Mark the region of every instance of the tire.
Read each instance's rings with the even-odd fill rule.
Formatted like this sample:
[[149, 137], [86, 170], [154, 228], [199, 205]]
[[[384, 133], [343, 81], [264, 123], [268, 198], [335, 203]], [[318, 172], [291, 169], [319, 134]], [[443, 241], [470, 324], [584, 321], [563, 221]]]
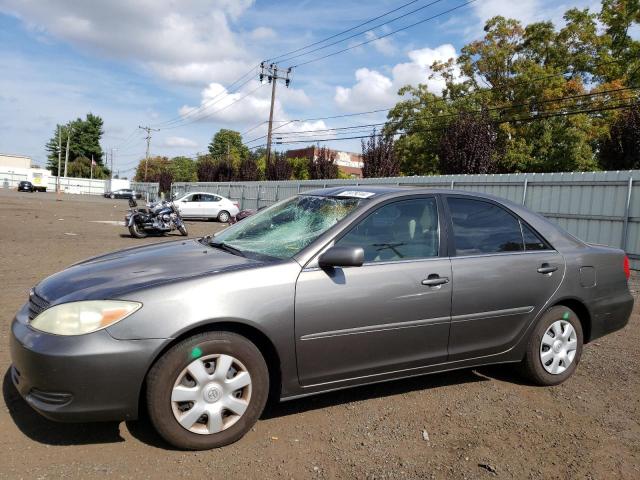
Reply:
[[219, 212], [218, 216], [217, 218], [219, 222], [224, 223], [228, 223], [230, 219], [230, 215], [229, 212], [222, 210], [224, 211]]
[[111, 194], [110, 197], [111, 199], [115, 199], [116, 198], [114, 194]]
[[182, 236], [188, 236], [188, 232], [186, 226], [183, 224], [177, 227], [177, 228], [179, 232], [180, 232]]
[[[269, 393], [269, 374], [264, 358], [256, 346], [246, 338], [235, 333], [220, 331], [197, 334], [177, 344], [164, 354], [151, 369], [147, 377], [147, 407], [151, 421], [158, 432], [168, 443], [180, 449], [203, 450], [221, 447], [237, 441], [251, 429], [262, 413]], [[225, 385], [235, 379], [240, 380], [240, 375], [244, 384], [249, 378], [250, 383], [235, 392], [225, 391]], [[174, 389], [180, 394], [197, 400], [173, 401]], [[245, 410], [239, 415], [226, 408], [229, 404], [234, 409]], [[224, 375], [221, 382], [216, 382], [215, 376]], [[197, 376], [191, 376], [190, 371], [198, 372]], [[227, 360], [219, 364], [219, 359]]]
[[[583, 347], [583, 330], [578, 316], [568, 307], [558, 305], [547, 310], [537, 323], [528, 341], [525, 357], [521, 366], [523, 375], [537, 385], [546, 386], [557, 385], [567, 380], [575, 371], [580, 360]], [[557, 329], [554, 334], [554, 325]], [[549, 336], [545, 336], [549, 332]]]
[[137, 238], [146, 238], [148, 234], [147, 233], [144, 229], [139, 228], [139, 227], [135, 222], [130, 226], [128, 227], [130, 233], [132, 237]]

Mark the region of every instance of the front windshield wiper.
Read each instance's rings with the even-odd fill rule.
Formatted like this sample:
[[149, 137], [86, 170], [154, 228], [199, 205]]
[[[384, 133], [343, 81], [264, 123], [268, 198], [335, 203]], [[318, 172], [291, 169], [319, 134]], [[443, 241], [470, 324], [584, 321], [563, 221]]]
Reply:
[[215, 248], [217, 248], [241, 257], [246, 257], [246, 256], [241, 250], [223, 242], [217, 242], [209, 241], [209, 245]]

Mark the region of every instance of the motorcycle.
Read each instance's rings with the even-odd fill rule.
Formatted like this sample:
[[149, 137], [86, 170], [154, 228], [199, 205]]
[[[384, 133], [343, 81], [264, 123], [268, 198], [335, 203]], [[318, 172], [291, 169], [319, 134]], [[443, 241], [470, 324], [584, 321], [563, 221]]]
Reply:
[[177, 209], [172, 202], [163, 201], [153, 204], [149, 204], [147, 209], [143, 209], [139, 208], [135, 199], [131, 198], [129, 202], [130, 209], [125, 218], [125, 225], [127, 226], [132, 237], [137, 238], [144, 238], [150, 233], [157, 233], [164, 234], [177, 229], [184, 236], [188, 235], [187, 229]]

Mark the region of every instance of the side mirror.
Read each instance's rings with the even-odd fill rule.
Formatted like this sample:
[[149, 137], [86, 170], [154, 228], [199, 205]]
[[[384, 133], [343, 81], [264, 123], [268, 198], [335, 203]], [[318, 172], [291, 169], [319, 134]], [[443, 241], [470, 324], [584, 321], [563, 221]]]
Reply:
[[128, 202], [130, 207], [135, 208], [133, 207], [137, 207], [137, 201], [133, 198], [129, 198]]
[[364, 261], [364, 251], [362, 247], [340, 246], [333, 246], [319, 256], [318, 263], [321, 268], [334, 267], [359, 267], [363, 265]]

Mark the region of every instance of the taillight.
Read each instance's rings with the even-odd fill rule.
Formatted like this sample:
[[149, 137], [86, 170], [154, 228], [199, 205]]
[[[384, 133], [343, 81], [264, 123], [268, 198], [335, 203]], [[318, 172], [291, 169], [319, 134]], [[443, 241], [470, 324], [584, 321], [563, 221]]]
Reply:
[[631, 272], [630, 271], [630, 263], [629, 259], [625, 254], [623, 265], [625, 275], [627, 279], [628, 280], [629, 280]]

